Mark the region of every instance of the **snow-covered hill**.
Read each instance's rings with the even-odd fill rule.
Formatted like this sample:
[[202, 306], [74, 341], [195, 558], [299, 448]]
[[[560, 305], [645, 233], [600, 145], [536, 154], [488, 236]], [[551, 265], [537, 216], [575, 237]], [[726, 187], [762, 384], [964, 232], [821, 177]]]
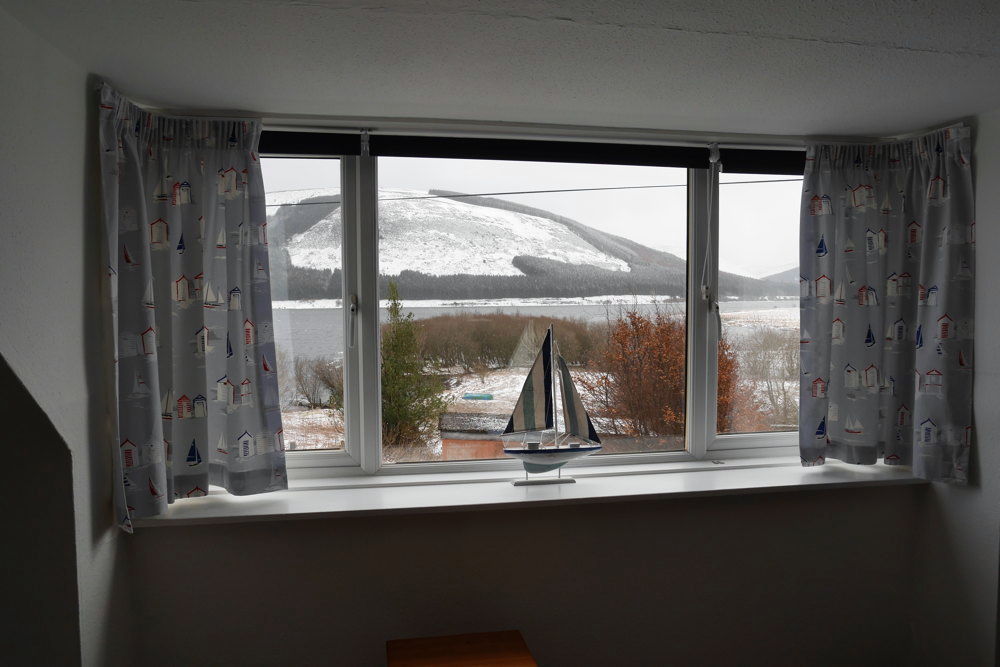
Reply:
[[[516, 256], [529, 256], [551, 260], [573, 266], [626, 272], [630, 270], [628, 262], [600, 250], [564, 224], [548, 218], [481, 206], [450, 198], [427, 198], [427, 192], [379, 190], [380, 274], [397, 276], [401, 271], [410, 270], [436, 276], [458, 274], [515, 276], [524, 274], [513, 264]], [[334, 270], [341, 267], [341, 243], [340, 211], [338, 207], [306, 230], [293, 235], [286, 244], [292, 264], [306, 268]], [[293, 192], [274, 193], [268, 197], [269, 203], [292, 204], [321, 197], [328, 199], [339, 195], [339, 191], [307, 190], [297, 200]]]

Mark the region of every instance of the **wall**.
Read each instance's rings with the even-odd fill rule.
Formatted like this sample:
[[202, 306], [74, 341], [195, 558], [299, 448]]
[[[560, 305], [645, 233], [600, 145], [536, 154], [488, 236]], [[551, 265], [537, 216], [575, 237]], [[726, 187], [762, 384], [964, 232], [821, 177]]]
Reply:
[[1000, 204], [1000, 114], [1000, 110], [977, 117], [975, 153], [977, 228], [977, 294], [974, 403], [976, 442], [973, 451], [973, 481], [967, 488], [935, 485], [927, 491], [920, 508], [921, 537], [918, 543], [918, 571], [922, 584], [915, 587], [914, 644], [914, 664], [947, 664], [994, 665], [998, 632], [998, 568], [1000, 564], [1000, 451], [997, 447], [997, 436], [1000, 432], [1000, 412], [996, 408], [994, 398], [1000, 390], [1000, 342], [994, 333], [1000, 325], [1000, 310], [995, 307], [996, 287], [1000, 282], [1000, 226], [997, 213]]
[[0, 469], [0, 499], [3, 507], [14, 507], [4, 515], [3, 532], [4, 549], [0, 549], [3, 600], [18, 601], [16, 613], [9, 613], [0, 628], [0, 654], [12, 664], [72, 665], [78, 663], [80, 641], [77, 596], [77, 570], [73, 538], [75, 534], [71, 456], [51, 422], [23, 386], [5, 361], [0, 357], [0, 423], [4, 424], [4, 464]]
[[[17, 552], [33, 567], [65, 568], [62, 555], [75, 553], [77, 583], [67, 588], [58, 576], [63, 609], [79, 610], [79, 638], [64, 633], [49, 640], [62, 651], [64, 642], [79, 641], [77, 656], [84, 664], [110, 664], [126, 639], [109, 637], [115, 616], [127, 608], [113, 568], [119, 556], [118, 536], [111, 524], [109, 462], [103, 423], [106, 413], [101, 356], [96, 350], [100, 339], [98, 190], [92, 97], [86, 72], [0, 9], [0, 79], [5, 101], [0, 107], [0, 154], [4, 159], [0, 190], [0, 227], [2, 234], [0, 273], [0, 353], [24, 384], [5, 383], [2, 390], [17, 404], [37, 403], [51, 421], [32, 420], [32, 412], [25, 412], [20, 428], [34, 436], [26, 440], [5, 429], [5, 446], [31, 447], [32, 459], [51, 456], [72, 465], [72, 481], [59, 477], [57, 460], [21, 470], [32, 477], [34, 493], [5, 496], [4, 511], [35, 515], [41, 495], [72, 491], [75, 523], [72, 532], [47, 535], [48, 548]], [[47, 524], [38, 516], [37, 531], [67, 531], [64, 523]], [[17, 569], [4, 571], [13, 578], [20, 576]], [[43, 589], [51, 583], [43, 579], [36, 584]]]
[[518, 628], [541, 664], [551, 667], [597, 665], [750, 665], [894, 664], [909, 641], [907, 596], [915, 525], [910, 516], [922, 486], [878, 489], [806, 492], [550, 508], [213, 526], [145, 528], [133, 537], [135, 576], [150, 582], [136, 590], [141, 663], [149, 665], [199, 664], [368, 666], [384, 664], [384, 641], [391, 638]]

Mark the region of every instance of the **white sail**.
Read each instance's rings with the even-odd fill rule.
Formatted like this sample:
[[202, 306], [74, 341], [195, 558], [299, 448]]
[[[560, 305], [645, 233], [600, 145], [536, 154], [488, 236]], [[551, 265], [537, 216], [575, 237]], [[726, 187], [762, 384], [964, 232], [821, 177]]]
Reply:
[[847, 422], [845, 424], [845, 432], [855, 434], [859, 434], [863, 433], [863, 427], [859, 420], [858, 420], [852, 416], [848, 418]]
[[561, 382], [561, 392], [566, 433], [596, 443], [601, 442], [573, 382], [569, 368], [564, 359], [561, 355], [556, 355]]
[[173, 395], [173, 390], [171, 389], [165, 393], [162, 403], [162, 419], [172, 419], [173, 415], [173, 404], [174, 400]]
[[539, 338], [534, 325], [534, 320], [529, 320], [525, 327], [509, 362], [509, 367], [514, 368], [519, 368], [531, 366], [539, 348]]
[[151, 278], [147, 283], [147, 284], [143, 299], [143, 305], [148, 308], [155, 308], [154, 291], [153, 282]]
[[552, 333], [550, 328], [526, 378], [514, 409], [504, 433], [512, 433], [547, 430], [554, 428], [554, 397], [552, 391]]
[[211, 283], [207, 283], [204, 290], [203, 301], [204, 308], [214, 308], [223, 304], [219, 299], [219, 295], [214, 289]]

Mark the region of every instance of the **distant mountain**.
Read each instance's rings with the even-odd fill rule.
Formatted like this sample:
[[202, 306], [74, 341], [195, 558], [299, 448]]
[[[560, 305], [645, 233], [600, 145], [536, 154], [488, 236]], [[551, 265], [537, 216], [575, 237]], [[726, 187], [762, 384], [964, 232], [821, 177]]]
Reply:
[[[413, 299], [589, 296], [611, 294], [650, 294], [684, 297], [686, 281], [686, 261], [676, 256], [590, 227], [551, 212], [498, 199], [434, 190], [429, 193], [383, 190], [379, 192], [380, 275], [383, 286], [390, 278], [397, 283], [403, 297]], [[275, 278], [285, 269], [289, 283], [273, 282], [274, 298], [325, 298], [340, 297], [341, 235], [339, 190], [313, 191], [269, 193], [269, 202], [280, 206], [269, 209], [269, 236]], [[761, 298], [794, 293], [792, 285], [721, 273], [720, 291], [724, 297]]]
[[770, 275], [761, 278], [760, 280], [777, 283], [789, 283], [797, 285], [800, 277], [800, 271], [798, 267], [792, 267], [792, 268]]

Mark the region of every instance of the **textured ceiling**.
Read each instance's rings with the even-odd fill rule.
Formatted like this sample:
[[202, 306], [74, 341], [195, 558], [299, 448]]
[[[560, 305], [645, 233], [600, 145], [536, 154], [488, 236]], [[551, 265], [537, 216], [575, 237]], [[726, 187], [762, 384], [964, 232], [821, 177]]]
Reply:
[[103, 0], [88, 2], [41, 0], [0, 0], [0, 6], [95, 74], [101, 74], [137, 99], [174, 108], [244, 110], [262, 113], [487, 120], [769, 134], [885, 136], [918, 129], [1000, 107], [1000, 3], [994, 1], [857, 0], [655, 1], [350, 0]]

